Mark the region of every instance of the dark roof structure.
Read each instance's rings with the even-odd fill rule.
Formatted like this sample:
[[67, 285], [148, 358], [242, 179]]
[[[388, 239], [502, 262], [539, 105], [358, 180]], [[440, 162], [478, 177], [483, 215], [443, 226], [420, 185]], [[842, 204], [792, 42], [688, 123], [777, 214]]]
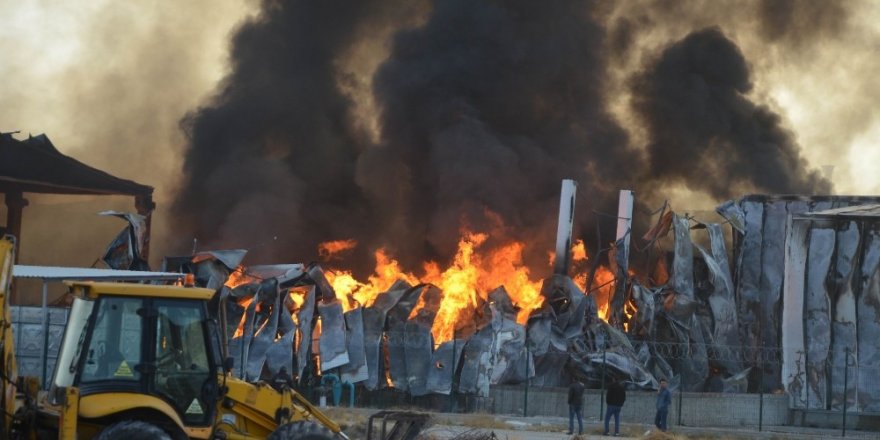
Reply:
[[11, 133], [0, 133], [0, 193], [3, 193], [6, 207], [6, 224], [0, 228], [0, 234], [10, 233], [18, 239], [17, 246], [21, 247], [21, 236], [23, 213], [23, 208], [28, 206], [28, 200], [23, 196], [27, 193], [39, 193], [81, 195], [118, 195], [134, 197], [137, 213], [146, 217], [143, 248], [139, 254], [145, 261], [149, 254], [149, 241], [151, 220], [150, 214], [156, 207], [152, 199], [153, 187], [122, 179], [83, 163], [59, 152], [46, 135], [30, 136], [25, 140], [19, 140], [13, 137]]
[[87, 165], [58, 151], [46, 135], [29, 136], [27, 140], [17, 140], [10, 134], [0, 133], [0, 192], [20, 192], [66, 194], [116, 195], [145, 196], [152, 195], [153, 187], [122, 179]]

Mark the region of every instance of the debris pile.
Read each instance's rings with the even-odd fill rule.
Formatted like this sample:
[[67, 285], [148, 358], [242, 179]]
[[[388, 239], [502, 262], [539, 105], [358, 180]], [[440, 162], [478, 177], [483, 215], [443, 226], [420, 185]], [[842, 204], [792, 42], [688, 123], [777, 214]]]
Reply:
[[[809, 408], [839, 405], [844, 396], [838, 373], [843, 364], [832, 360], [849, 356], [868, 370], [875, 356], [870, 336], [878, 327], [873, 299], [877, 294], [874, 228], [869, 216], [854, 218], [828, 209], [865, 204], [866, 199], [750, 196], [720, 205], [716, 210], [731, 226], [732, 240], [727, 240], [722, 223], [702, 223], [664, 208], [657, 213], [656, 224], [640, 238], [645, 245], [632, 258], [647, 269], [638, 274], [629, 266], [631, 222], [624, 225], [609, 253], [610, 269], [592, 267], [588, 274], [570, 277], [571, 264], [556, 264], [556, 273], [541, 281], [536, 300], [527, 302], [505, 285], [467, 297], [450, 310], [447, 302], [456, 297], [455, 288], [402, 274], [384, 289], [338, 291], [342, 274], [313, 263], [242, 267], [245, 251], [204, 252], [188, 257], [166, 259], [165, 269], [195, 273], [198, 284], [220, 290], [215, 309], [222, 320], [236, 374], [251, 381], [289, 374], [304, 385], [323, 373], [336, 373], [341, 380], [371, 390], [390, 388], [416, 396], [459, 393], [488, 397], [490, 385], [527, 383], [533, 386], [567, 386], [574, 378], [598, 387], [603, 380], [622, 379], [636, 388], [654, 389], [660, 377], [688, 391], [738, 392], [773, 391], [784, 387]], [[859, 394], [861, 408], [875, 408], [880, 394], [869, 381], [853, 379], [847, 392]], [[555, 256], [558, 263], [572, 248], [570, 232], [558, 235], [564, 252]], [[786, 253], [786, 237], [800, 244]], [[732, 259], [727, 243], [733, 242]]]

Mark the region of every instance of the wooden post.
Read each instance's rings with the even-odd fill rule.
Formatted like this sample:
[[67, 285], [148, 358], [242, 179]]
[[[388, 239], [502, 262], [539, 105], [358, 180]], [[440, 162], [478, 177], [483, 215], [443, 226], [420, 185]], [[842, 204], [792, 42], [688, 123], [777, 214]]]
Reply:
[[[14, 257], [13, 264], [18, 263], [19, 259], [22, 238], [21, 231], [23, 212], [23, 208], [28, 205], [28, 201], [24, 199], [22, 191], [16, 190], [11, 190], [5, 193], [5, 202], [7, 209], [7, 218], [6, 223], [7, 233], [15, 236], [15, 248], [13, 253]], [[18, 297], [17, 282], [13, 277], [9, 299], [11, 304], [18, 304]]]
[[[5, 193], [5, 202], [7, 209], [7, 215], [6, 226], [8, 233], [15, 236], [17, 247], [16, 251], [20, 250], [22, 237], [21, 236], [21, 228], [22, 224], [23, 208], [28, 205], [28, 201], [24, 199], [22, 191], [12, 190]], [[15, 252], [15, 263], [18, 262], [20, 252]]]

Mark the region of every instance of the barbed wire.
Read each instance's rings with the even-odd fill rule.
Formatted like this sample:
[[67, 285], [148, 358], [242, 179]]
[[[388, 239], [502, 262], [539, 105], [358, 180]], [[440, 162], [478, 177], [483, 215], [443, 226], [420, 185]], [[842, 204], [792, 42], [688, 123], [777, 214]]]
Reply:
[[668, 359], [689, 359], [704, 352], [707, 359], [711, 361], [734, 362], [740, 362], [751, 365], [766, 364], [770, 365], [781, 364], [782, 360], [782, 349], [774, 347], [762, 347], [736, 346], [708, 343], [686, 342], [650, 341], [632, 341], [634, 347], [637, 352], [643, 346], [648, 348], [651, 354]]
[[[777, 347], [757, 347], [694, 342], [631, 340], [625, 340], [610, 341], [606, 351], [624, 355], [628, 353], [637, 358], [643, 358], [646, 350], [651, 357], [660, 357], [668, 361], [673, 360], [686, 360], [704, 356], [708, 361], [728, 363], [733, 362], [739, 363], [745, 366], [762, 366], [770, 367], [782, 364], [782, 349]], [[428, 331], [416, 331], [412, 330], [384, 330], [385, 342], [390, 346], [426, 346], [436, 342]], [[459, 335], [459, 349], [467, 345], [473, 334]], [[586, 350], [596, 354], [603, 353], [601, 348], [595, 348]], [[523, 341], [527, 350], [533, 351], [528, 341]]]

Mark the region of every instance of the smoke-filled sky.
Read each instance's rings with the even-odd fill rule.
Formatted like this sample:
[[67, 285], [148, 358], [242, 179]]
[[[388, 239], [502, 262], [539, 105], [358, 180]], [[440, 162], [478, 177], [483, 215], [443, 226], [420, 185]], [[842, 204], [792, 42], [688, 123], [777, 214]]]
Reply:
[[[577, 218], [581, 235], [591, 232], [589, 210], [615, 211], [616, 189], [633, 188], [647, 207], [669, 198], [678, 210], [708, 209], [721, 200], [750, 192], [878, 194], [880, 177], [872, 168], [880, 158], [880, 116], [875, 108], [880, 89], [873, 76], [880, 66], [880, 5], [870, 1], [630, 1], [626, 2], [440, 1], [159, 1], [121, 5], [116, 2], [34, 1], [0, 3], [5, 24], [0, 31], [0, 131], [45, 132], [63, 152], [115, 174], [157, 187], [154, 256], [188, 249], [195, 236], [205, 245], [249, 247], [257, 261], [308, 260], [320, 240], [358, 238], [364, 258], [373, 247], [387, 246], [407, 262], [449, 257], [462, 227], [493, 231], [497, 239], [516, 238], [534, 244], [533, 256], [543, 256], [554, 236], [559, 179], [572, 177], [580, 182]], [[33, 197], [24, 219], [49, 228], [35, 213], [77, 211], [61, 199]], [[100, 249], [121, 225], [111, 224], [95, 234], [88, 250]], [[36, 226], [25, 227], [32, 243], [40, 241]], [[66, 264], [90, 264], [91, 255]]]

